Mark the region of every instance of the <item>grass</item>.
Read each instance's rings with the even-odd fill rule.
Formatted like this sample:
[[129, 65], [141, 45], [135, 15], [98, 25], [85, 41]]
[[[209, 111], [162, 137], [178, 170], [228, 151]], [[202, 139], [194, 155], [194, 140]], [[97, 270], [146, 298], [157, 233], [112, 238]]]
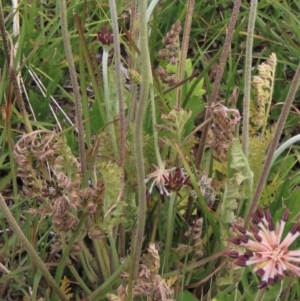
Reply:
[[[233, 243], [247, 244], [241, 238], [241, 227], [249, 228], [251, 214], [263, 207], [266, 225], [272, 220], [279, 223], [285, 211], [289, 209], [289, 218], [282, 236], [288, 235], [293, 225], [299, 221], [299, 150], [297, 139], [299, 119], [300, 50], [299, 39], [300, 7], [297, 1], [258, 1], [257, 10], [246, 1], [191, 1], [186, 2], [166, 1], [117, 1], [50, 1], [46, 3], [20, 1], [13, 14], [10, 1], [1, 1], [0, 100], [1, 113], [0, 128], [0, 300], [181, 300], [296, 300], [300, 299], [298, 271], [290, 266], [291, 274], [273, 283], [274, 274], [282, 274], [278, 266], [269, 277], [267, 266], [260, 265], [264, 272], [254, 273], [258, 266], [249, 265], [249, 257], [241, 257], [244, 251]], [[254, 27], [253, 35], [248, 24], [251, 13]], [[297, 250], [300, 244], [296, 239], [290, 249]], [[20, 22], [19, 30], [12, 27]], [[233, 250], [238, 258], [232, 260]], [[235, 264], [242, 261], [244, 268]]]

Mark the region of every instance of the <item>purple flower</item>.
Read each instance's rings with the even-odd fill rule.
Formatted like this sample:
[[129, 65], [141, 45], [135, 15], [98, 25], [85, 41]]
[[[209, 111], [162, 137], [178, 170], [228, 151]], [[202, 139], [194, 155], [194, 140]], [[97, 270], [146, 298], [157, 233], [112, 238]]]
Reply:
[[113, 36], [112, 32], [107, 29], [107, 25], [105, 23], [104, 25], [100, 31], [98, 32], [97, 37], [100, 42], [104, 45], [108, 45], [113, 44]]
[[260, 289], [269, 285], [273, 285], [276, 280], [283, 281], [284, 275], [289, 276], [295, 274], [300, 277], [300, 268], [297, 266], [300, 261], [300, 250], [293, 251], [288, 249], [298, 236], [300, 236], [300, 224], [298, 223], [294, 224], [284, 239], [283, 236], [283, 232], [289, 213], [288, 209], [283, 213], [281, 220], [274, 225], [270, 212], [268, 209], [264, 211], [259, 207], [256, 213], [252, 213], [252, 224], [250, 224], [250, 231], [239, 225], [233, 225], [233, 229], [237, 231], [238, 235], [229, 239], [230, 242], [247, 250], [241, 254], [235, 250], [227, 251], [227, 255], [235, 259], [234, 263], [239, 266], [245, 267], [246, 266], [254, 265], [254, 271], [261, 279], [258, 288]]
[[181, 189], [183, 185], [189, 185], [189, 176], [185, 173], [183, 169], [174, 167], [170, 169], [165, 169], [165, 163], [163, 163], [163, 166], [159, 167], [154, 165], [155, 170], [150, 174], [146, 177], [145, 184], [152, 180], [148, 193], [149, 197], [152, 192], [155, 186], [159, 192], [161, 196], [165, 195], [168, 197], [170, 196], [170, 192], [174, 191], [177, 192]]

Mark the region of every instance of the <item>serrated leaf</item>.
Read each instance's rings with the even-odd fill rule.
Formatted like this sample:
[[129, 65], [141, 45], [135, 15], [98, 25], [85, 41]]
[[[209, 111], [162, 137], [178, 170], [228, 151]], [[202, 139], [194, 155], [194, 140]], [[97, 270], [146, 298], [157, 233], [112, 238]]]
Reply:
[[192, 112], [188, 110], [185, 110], [181, 108], [174, 108], [167, 114], [162, 115], [161, 118], [164, 124], [163, 127], [167, 134], [163, 137], [163, 139], [167, 144], [173, 146], [175, 142], [176, 143], [180, 146], [184, 138], [185, 129], [185, 125], [191, 116]]
[[104, 214], [113, 206], [116, 204], [120, 191], [120, 185], [117, 184], [122, 182], [121, 181], [123, 174], [121, 167], [116, 163], [114, 162], [109, 161], [105, 162], [102, 162], [98, 164], [98, 168], [101, 173], [104, 180], [105, 186], [104, 208]]
[[178, 279], [179, 278], [178, 275], [175, 275], [166, 279], [164, 279], [164, 281], [168, 287], [169, 288], [171, 288]]
[[63, 279], [62, 279], [60, 288], [64, 294], [65, 294], [66, 298], [70, 300], [73, 296], [72, 289], [70, 286], [70, 281], [65, 275]]

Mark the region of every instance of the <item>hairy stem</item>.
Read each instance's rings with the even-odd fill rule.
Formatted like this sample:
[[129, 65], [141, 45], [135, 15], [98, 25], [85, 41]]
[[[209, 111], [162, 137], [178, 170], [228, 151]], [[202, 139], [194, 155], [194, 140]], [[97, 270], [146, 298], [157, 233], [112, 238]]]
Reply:
[[290, 108], [300, 84], [300, 64], [299, 64], [296, 71], [287, 96], [282, 109], [281, 113], [277, 122], [277, 125], [275, 130], [274, 137], [269, 147], [269, 148], [263, 169], [260, 175], [258, 182], [249, 210], [246, 211], [244, 216], [245, 220], [245, 226], [247, 226], [250, 220], [250, 216], [249, 213], [255, 211], [257, 206], [268, 175], [277, 146], [287, 117], [289, 112]]
[[[111, 16], [113, 33], [114, 39], [114, 53], [115, 69], [116, 77], [117, 89], [119, 108], [119, 112], [120, 134], [120, 154], [119, 163], [122, 169], [124, 169], [125, 151], [125, 142], [126, 136], [124, 103], [123, 86], [121, 70], [122, 69], [120, 49], [120, 43], [118, 23], [117, 16], [116, 5], [115, 0], [109, 0]], [[124, 178], [122, 178], [122, 190], [124, 185]]]
[[139, 0], [139, 22], [140, 38], [141, 52], [143, 56], [141, 60], [141, 73], [142, 77], [140, 97], [137, 106], [137, 110], [135, 118], [134, 143], [134, 149], [136, 161], [138, 188], [138, 197], [139, 209], [134, 242], [134, 251], [131, 263], [132, 269], [131, 274], [132, 272], [131, 278], [136, 279], [138, 272], [140, 256], [142, 248], [143, 239], [146, 215], [146, 189], [144, 180], [145, 180], [144, 160], [143, 153], [143, 123], [146, 109], [148, 104], [149, 94], [150, 79], [149, 75], [151, 71], [150, 59], [148, 45], [148, 28], [146, 18], [147, 4], [147, 0]]
[[60, 0], [60, 10], [61, 28], [64, 45], [66, 56], [67, 64], [68, 62], [70, 76], [73, 90], [75, 102], [76, 118], [78, 132], [79, 150], [80, 157], [81, 163], [81, 171], [83, 179], [87, 169], [85, 150], [84, 132], [82, 114], [81, 99], [79, 87], [76, 74], [70, 42], [67, 24], [67, 15], [66, 0]]
[[[124, 176], [125, 154], [126, 127], [125, 118], [124, 99], [123, 90], [124, 86], [122, 81], [121, 66], [120, 42], [117, 16], [117, 12], [115, 0], [109, 0], [110, 10], [111, 15], [112, 25], [114, 40], [114, 51], [115, 71], [116, 75], [117, 89], [119, 109], [119, 123], [120, 131], [119, 154], [119, 164], [123, 171], [123, 174], [121, 178], [121, 185], [120, 189], [121, 189], [120, 199], [123, 199], [124, 189]], [[119, 229], [120, 231], [119, 235], [120, 247], [120, 256], [123, 257], [125, 256], [125, 231], [123, 225], [120, 225]]]
[[62, 301], [68, 301], [68, 299], [62, 291], [49, 272], [44, 263], [40, 258], [34, 249], [31, 244], [25, 236], [18, 224], [14, 218], [3, 197], [0, 193], [0, 208], [6, 219], [12, 229], [14, 234], [17, 236], [18, 240], [22, 245], [31, 258], [37, 268], [39, 268], [42, 274], [48, 283]]
[[[223, 49], [214, 84], [211, 96], [209, 101], [205, 119], [210, 118], [210, 112], [209, 110], [211, 105], [215, 102], [217, 98], [222, 77], [226, 60], [228, 55], [233, 34], [238, 15], [241, 3], [241, 0], [235, 0], [234, 6], [228, 30]], [[201, 164], [204, 152], [206, 139], [208, 133], [209, 125], [207, 123], [203, 129], [199, 146], [196, 157], [195, 164], [199, 170]]]
[[243, 112], [243, 122], [242, 145], [242, 149], [246, 158], [248, 158], [249, 152], [249, 123], [250, 103], [251, 81], [251, 73], [252, 59], [253, 43], [253, 39], [255, 23], [257, 8], [257, 0], [251, 0], [251, 3], [249, 17], [247, 33], [246, 48], [246, 57], [245, 72], [244, 89]]
[[[131, 77], [130, 76], [131, 95], [126, 122], [126, 129], [128, 132], [130, 128], [130, 124], [134, 121], [136, 112], [137, 98], [137, 86], [134, 82], [133, 78]], [[137, 2], [136, 0], [132, 0], [131, 3], [130, 29], [130, 37], [131, 37], [133, 41], [137, 41], [138, 29], [137, 6]], [[130, 69], [135, 70], [136, 70], [136, 61], [132, 54], [129, 58], [129, 60], [128, 65]], [[132, 43], [131, 44], [130, 42], [129, 47], [131, 53], [135, 53], [134, 51], [134, 47]]]
[[[156, 126], [156, 110], [155, 105], [154, 92], [152, 88], [150, 92], [151, 111], [152, 118], [153, 132], [154, 147], [155, 151], [156, 158], [158, 165], [161, 169], [164, 169], [165, 167], [160, 155], [158, 141], [158, 132]], [[149, 75], [151, 82], [152, 83], [153, 83], [152, 78], [152, 74], [149, 74]]]

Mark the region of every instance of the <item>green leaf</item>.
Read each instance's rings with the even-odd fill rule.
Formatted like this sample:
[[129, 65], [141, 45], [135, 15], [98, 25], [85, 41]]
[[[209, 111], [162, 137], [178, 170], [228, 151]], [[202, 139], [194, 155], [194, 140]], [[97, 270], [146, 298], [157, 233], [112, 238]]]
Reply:
[[164, 125], [160, 128], [167, 132], [163, 138], [166, 144], [173, 146], [176, 142], [179, 146], [184, 139], [185, 135], [185, 125], [189, 119], [192, 113], [191, 111], [182, 109], [183, 108], [175, 108], [177, 109], [172, 109], [169, 114], [164, 115], [164, 113], [161, 117], [161, 118], [164, 123]]
[[180, 294], [179, 300], [184, 301], [197, 301], [198, 299], [190, 292], [186, 290], [184, 291]]

